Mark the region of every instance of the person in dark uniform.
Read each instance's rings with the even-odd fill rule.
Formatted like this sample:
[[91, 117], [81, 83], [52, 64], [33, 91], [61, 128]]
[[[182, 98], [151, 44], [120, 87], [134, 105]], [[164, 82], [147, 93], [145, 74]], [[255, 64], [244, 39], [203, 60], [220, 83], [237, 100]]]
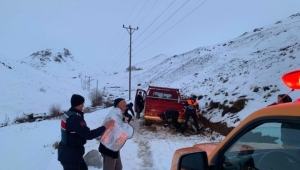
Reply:
[[[130, 103], [126, 105], [126, 109], [124, 113], [124, 116], [128, 118], [127, 122], [130, 123], [131, 119], [132, 121], [132, 117], [133, 115], [134, 117], [135, 115], [133, 109], [133, 103], [130, 102]], [[130, 111], [131, 112], [132, 116], [129, 114], [128, 112]]]
[[143, 111], [144, 107], [144, 102], [142, 94], [142, 92], [139, 92], [135, 99], [135, 106], [137, 111], [136, 118], [140, 118], [140, 113]]
[[91, 130], [86, 124], [84, 117], [84, 113], [82, 112], [84, 105], [84, 99], [81, 95], [73, 94], [71, 98], [71, 107], [63, 116], [61, 122], [61, 140], [58, 147], [58, 159], [61, 163], [64, 169], [65, 170], [88, 170], [87, 166], [84, 160], [83, 161], [83, 156], [85, 152], [84, 144], [86, 143], [86, 140], [91, 140], [97, 137], [102, 135], [105, 131], [107, 129], [114, 125], [114, 121], [112, 120], [108, 122], [103, 126], [96, 128], [98, 129]]
[[196, 130], [197, 128], [197, 133], [198, 133], [202, 130], [199, 127], [197, 119], [197, 115], [199, 111], [199, 105], [197, 101], [196, 100], [196, 96], [194, 96], [188, 99], [187, 100], [184, 107], [185, 112], [186, 116], [185, 117], [185, 121], [181, 130], [181, 132], [183, 135], [187, 127], [187, 124], [190, 118], [192, 117], [193, 120], [195, 124]]
[[164, 122], [164, 126], [167, 127], [168, 125], [168, 119], [172, 119], [172, 123], [176, 131], [179, 132], [181, 127], [181, 125], [178, 121], [179, 113], [178, 111], [174, 109], [169, 109], [171, 110], [166, 110], [162, 113], [158, 115]]

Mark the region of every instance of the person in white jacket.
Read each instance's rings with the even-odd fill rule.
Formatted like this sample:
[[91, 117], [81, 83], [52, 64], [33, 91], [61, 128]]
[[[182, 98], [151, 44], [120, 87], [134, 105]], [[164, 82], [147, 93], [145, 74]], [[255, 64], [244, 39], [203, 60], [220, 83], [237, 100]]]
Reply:
[[127, 123], [123, 122], [123, 114], [126, 109], [126, 101], [122, 98], [118, 98], [114, 100], [114, 106], [110, 112], [109, 112], [104, 121], [103, 124], [113, 119], [115, 121], [114, 126], [106, 130], [104, 134], [100, 137], [100, 142], [99, 151], [101, 154], [103, 158], [103, 170], [122, 170], [122, 164], [120, 154], [120, 150], [124, 145], [127, 139], [128, 139], [132, 138], [133, 134], [133, 130], [132, 126]]

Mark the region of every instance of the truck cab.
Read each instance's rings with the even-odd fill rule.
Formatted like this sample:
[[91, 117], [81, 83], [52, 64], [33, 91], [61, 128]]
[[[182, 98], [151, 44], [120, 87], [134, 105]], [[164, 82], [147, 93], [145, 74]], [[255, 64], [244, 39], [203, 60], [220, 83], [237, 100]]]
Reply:
[[[153, 86], [149, 86], [147, 90], [147, 91], [141, 89], [137, 89], [136, 92], [136, 97], [140, 91], [142, 94], [144, 101], [144, 119], [148, 122], [154, 121], [157, 122], [162, 122], [158, 115], [164, 111], [166, 110], [173, 109], [178, 110], [179, 114], [178, 122], [179, 121], [180, 122], [184, 120], [185, 115], [183, 109], [187, 98], [182, 96], [181, 97], [180, 90], [176, 88], [172, 88]], [[136, 100], [135, 102], [135, 109], [136, 107]]]
[[[228, 134], [222, 142], [218, 143], [209, 143], [197, 144], [191, 147], [182, 148], [175, 151], [172, 161], [171, 170], [220, 170], [270, 170], [268, 169], [277, 170], [293, 170], [300, 169], [300, 99], [298, 99], [293, 102], [274, 105], [260, 109], [251, 114], [246, 118]], [[286, 74], [282, 78], [284, 83], [293, 90], [300, 89], [300, 69]]]

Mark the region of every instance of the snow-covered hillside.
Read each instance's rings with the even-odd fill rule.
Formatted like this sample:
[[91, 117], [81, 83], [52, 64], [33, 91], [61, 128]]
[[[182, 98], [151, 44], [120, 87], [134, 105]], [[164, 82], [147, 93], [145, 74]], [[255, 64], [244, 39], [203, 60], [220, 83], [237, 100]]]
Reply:
[[20, 63], [24, 63], [29, 65], [47, 74], [51, 75], [55, 77], [64, 78], [79, 78], [86, 75], [94, 77], [97, 73], [92, 69], [87, 66], [85, 66], [81, 63], [74, 59], [74, 57], [68, 49], [64, 48], [62, 49], [49, 49], [38, 51], [33, 53], [29, 56], [18, 60]]
[[[230, 126], [235, 126], [238, 122], [253, 111], [275, 101], [278, 94], [285, 93], [289, 91], [281, 81], [281, 77], [284, 73], [300, 68], [300, 12], [287, 18], [266, 26], [249, 31], [238, 37], [212, 46], [200, 47], [191, 51], [178, 55], [170, 56], [166, 59], [162, 58], [156, 58], [136, 65], [136, 68], [142, 68], [143, 70], [133, 71], [132, 87], [146, 89], [151, 85], [181, 88], [183, 94], [189, 95], [194, 94], [198, 96], [202, 95], [207, 97], [199, 101], [202, 107], [211, 100], [223, 103], [225, 100], [230, 101], [235, 101], [241, 97], [248, 99], [247, 105], [233, 120], [228, 122]], [[128, 86], [126, 80], [128, 73], [125, 73], [122, 80], [114, 81], [107, 81], [111, 84], [117, 83], [121, 88], [116, 91], [116, 96], [120, 92], [125, 92]], [[217, 110], [206, 115], [212, 121], [224, 121], [224, 117], [220, 115], [221, 110]], [[290, 94], [294, 99], [300, 96], [297, 92]], [[151, 62], [155, 62], [155, 65], [148, 67]]]
[[[8, 57], [0, 56], [1, 88], [1, 105], [2, 109], [0, 116], [1, 123], [8, 117], [12, 123], [14, 118], [33, 113], [36, 114], [48, 114], [50, 106], [54, 104], [60, 105], [62, 110], [67, 110], [70, 105], [69, 97], [74, 93], [82, 94], [87, 97], [88, 91], [83, 88], [89, 88], [85, 82], [89, 81], [88, 77], [92, 77], [91, 83], [95, 83], [93, 73], [94, 73], [91, 69], [87, 69], [83, 66], [75, 61], [68, 50], [65, 49], [54, 53], [53, 50], [44, 50], [36, 52], [29, 56], [16, 61], [9, 59]], [[89, 105], [89, 99], [85, 102]]]
[[[242, 97], [248, 100], [246, 108], [234, 115], [233, 119], [227, 122], [230, 126], [234, 126], [251, 112], [276, 100], [277, 94], [289, 92], [281, 81], [281, 76], [285, 73], [299, 68], [300, 42], [300, 14], [298, 13], [269, 25], [251, 30], [236, 38], [211, 46], [201, 47], [185, 53], [173, 56], [160, 55], [134, 66], [139, 70], [132, 71], [132, 86], [131, 96], [134, 96], [137, 88], [147, 89], [149, 85], [163, 86], [180, 88], [183, 94], [188, 95], [194, 94], [205, 97], [199, 101], [202, 108], [212, 101], [222, 103], [226, 100], [230, 102]], [[76, 58], [67, 49], [59, 50], [48, 49], [32, 53], [30, 56], [11, 62], [7, 57], [1, 56], [0, 61], [2, 63], [0, 67], [2, 75], [1, 84], [1, 106], [3, 110], [1, 114], [4, 120], [5, 115], [19, 115], [31, 113], [47, 113], [51, 104], [58, 103], [62, 104], [62, 110], [67, 110], [69, 106], [69, 97], [73, 93], [79, 93], [85, 96], [89, 106], [88, 91], [82, 89], [82, 79], [91, 78], [91, 88], [105, 88], [109, 95], [113, 97], [123, 97], [128, 99], [129, 95], [128, 88], [128, 72], [114, 72], [114, 74], [100, 75], [93, 70], [76, 62]], [[212, 121], [227, 121], [225, 116], [232, 117], [232, 115], [221, 116], [222, 109], [203, 114]], [[295, 92], [291, 94], [294, 99], [300, 95]]]
[[[70, 106], [70, 98], [73, 93], [81, 94], [86, 98], [85, 106], [89, 106], [90, 102], [88, 98], [89, 91], [82, 88], [82, 80], [86, 75], [91, 77], [91, 88], [105, 89], [108, 95], [113, 98], [120, 97], [126, 98], [128, 102], [132, 102], [137, 88], [146, 89], [150, 85], [180, 88], [183, 94], [188, 95], [194, 94], [198, 96], [203, 116], [213, 122], [226, 122], [228, 126], [235, 126], [248, 115], [254, 111], [275, 101], [278, 94], [290, 92], [283, 84], [280, 77], [285, 73], [300, 68], [300, 14], [296, 14], [262, 28], [256, 28], [236, 38], [211, 46], [201, 47], [185, 53], [173, 56], [160, 55], [134, 66], [139, 69], [132, 72], [132, 91], [128, 92], [128, 72], [123, 71], [105, 75], [95, 74], [97, 72], [76, 62], [76, 56], [63, 55], [65, 50], [46, 50], [35, 52], [30, 56], [14, 61], [5, 56], [0, 55], [0, 69], [1, 75], [0, 86], [0, 124], [7, 120], [8, 126], [0, 127], [0, 135], [2, 140], [0, 160], [0, 169], [63, 169], [57, 159], [57, 150], [54, 149], [53, 144], [60, 140], [60, 120], [55, 119], [31, 123], [15, 124], [13, 119], [24, 114], [35, 113], [48, 113], [49, 107], [53, 104], [60, 104], [63, 111], [67, 110]], [[124, 169], [151, 169], [164, 170], [170, 168], [172, 156], [176, 149], [189, 146], [203, 142], [218, 142], [225, 137], [217, 133], [212, 133], [212, 138], [208, 127], [203, 133], [196, 136], [185, 137], [159, 125], [147, 129], [143, 125], [143, 118], [132, 122], [135, 130], [134, 137], [127, 141], [121, 152]], [[244, 109], [239, 112], [223, 114], [224, 110], [218, 108], [206, 109], [214, 102], [218, 102], [222, 105], [230, 106], [239, 99], [247, 101]], [[85, 115], [88, 126], [93, 129], [100, 126], [104, 118], [111, 108], [107, 108]], [[85, 146], [86, 152], [98, 148], [99, 144], [96, 140], [90, 140]], [[294, 99], [300, 98], [300, 91], [295, 91], [289, 95]], [[132, 97], [128, 101], [130, 92]]]

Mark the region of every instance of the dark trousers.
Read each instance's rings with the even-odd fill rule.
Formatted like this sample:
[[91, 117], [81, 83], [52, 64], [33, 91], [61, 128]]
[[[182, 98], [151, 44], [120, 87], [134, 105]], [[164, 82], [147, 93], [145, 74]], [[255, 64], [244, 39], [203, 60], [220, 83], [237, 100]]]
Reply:
[[82, 162], [80, 163], [61, 163], [63, 167], [64, 170], [88, 170], [88, 168], [84, 160], [82, 158]]
[[140, 113], [142, 112], [144, 108], [144, 104], [138, 104], [137, 107], [137, 112]]
[[177, 110], [176, 113], [175, 112], [172, 116], [172, 123], [176, 130], [180, 128], [181, 126], [181, 125], [178, 121], [179, 113]]
[[103, 154], [101, 154], [103, 158], [103, 170], [122, 170], [122, 164], [121, 160], [120, 153], [119, 151], [118, 158], [115, 159], [110, 157]]
[[132, 117], [129, 113], [128, 114], [127, 112], [123, 114], [125, 115], [123, 116], [128, 117], [128, 123], [131, 121]]
[[137, 115], [136, 113], [136, 118], [140, 118], [140, 115], [144, 108], [144, 105], [143, 104], [139, 104], [138, 106], [137, 104], [137, 113], [136, 111]]
[[199, 127], [197, 119], [197, 117], [196, 113], [191, 111], [192, 112], [187, 112], [186, 114], [185, 121], [183, 125], [183, 127], [181, 131], [181, 133], [184, 133], [187, 127], [187, 124], [191, 116], [195, 124], [197, 131], [199, 131]]

